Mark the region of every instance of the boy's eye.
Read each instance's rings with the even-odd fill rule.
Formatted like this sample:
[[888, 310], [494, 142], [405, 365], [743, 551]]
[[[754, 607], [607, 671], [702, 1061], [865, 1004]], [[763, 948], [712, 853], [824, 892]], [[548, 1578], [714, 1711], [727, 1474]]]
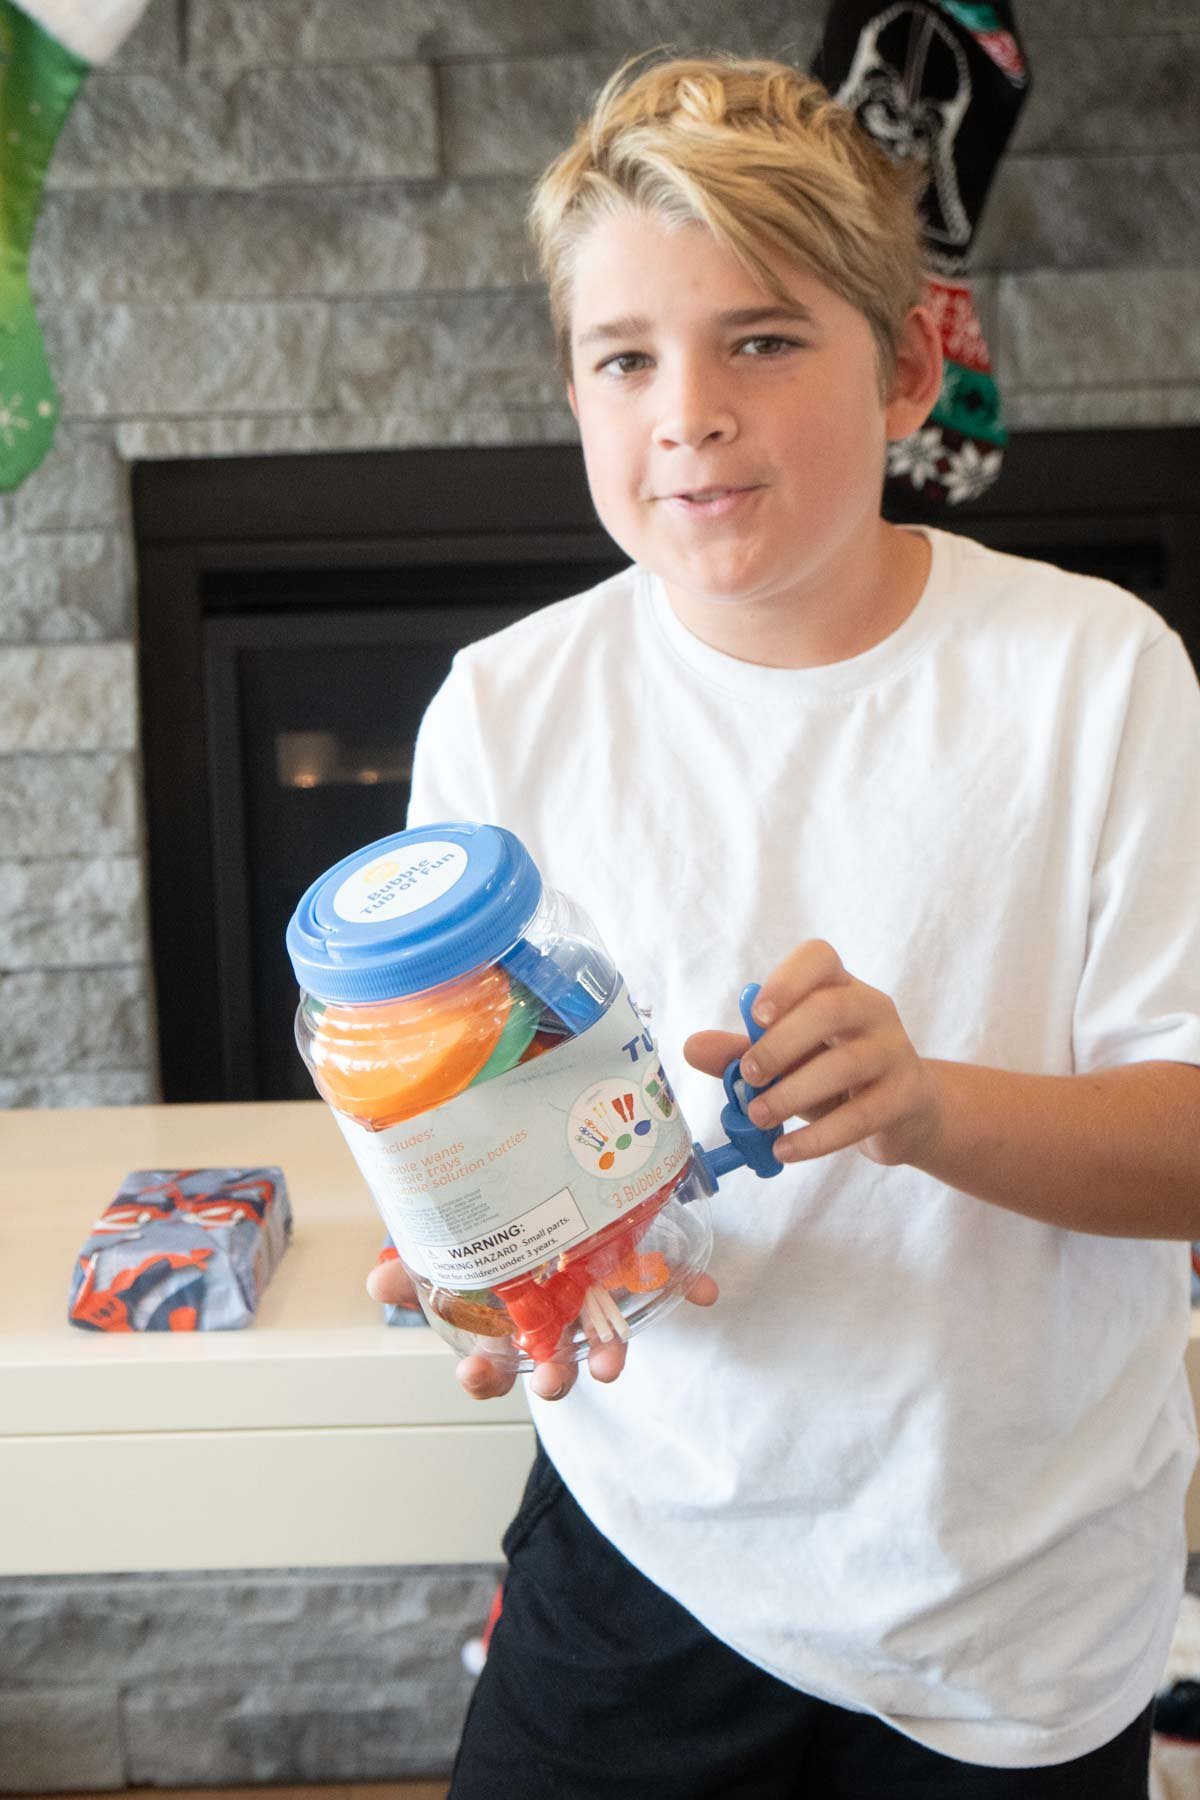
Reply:
[[644, 364], [648, 360], [643, 352], [622, 352], [608, 358], [598, 365], [598, 372], [621, 375], [634, 372], [634, 365]]
[[[789, 350], [803, 347], [798, 340], [776, 335], [762, 334], [736, 342], [735, 350], [738, 354], [747, 353], [754, 359], [775, 359]], [[651, 360], [647, 353], [630, 351], [617, 353], [603, 360], [597, 367], [597, 373], [613, 377], [628, 376], [641, 371]]]
[[741, 341], [738, 348], [742, 350], [750, 350], [755, 357], [778, 355], [781, 351], [798, 347], [795, 340], [779, 336], [761, 335]]

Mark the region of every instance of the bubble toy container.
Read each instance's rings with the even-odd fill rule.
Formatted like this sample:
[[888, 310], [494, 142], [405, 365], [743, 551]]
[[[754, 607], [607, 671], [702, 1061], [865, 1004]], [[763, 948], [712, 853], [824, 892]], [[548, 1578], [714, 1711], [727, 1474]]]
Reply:
[[520, 840], [497, 826], [449, 822], [394, 834], [346, 857], [309, 886], [288, 925], [287, 948], [302, 992], [295, 1020], [298, 1048], [358, 1163], [432, 1325], [462, 1353], [488, 1353], [523, 1371], [546, 1361], [578, 1361], [595, 1344], [624, 1339], [673, 1308], [708, 1261], [712, 1242], [707, 1200], [724, 1170], [747, 1162], [765, 1177], [780, 1172], [769, 1148], [779, 1131], [761, 1132], [744, 1118], [752, 1092], [729, 1065], [722, 1123], [732, 1142], [708, 1153], [692, 1142], [650, 1030], [588, 918], [574, 900], [547, 887]]

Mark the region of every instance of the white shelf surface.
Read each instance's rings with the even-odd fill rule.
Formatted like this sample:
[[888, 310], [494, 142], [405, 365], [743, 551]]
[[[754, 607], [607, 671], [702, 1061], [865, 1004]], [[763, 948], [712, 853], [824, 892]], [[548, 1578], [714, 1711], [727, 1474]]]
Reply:
[[[384, 1235], [374, 1205], [327, 1108], [316, 1102], [12, 1112], [0, 1124], [0, 1574], [494, 1562], [532, 1459], [533, 1437], [521, 1384], [499, 1402], [473, 1403], [453, 1379], [454, 1354], [433, 1331], [387, 1328], [363, 1284]], [[296, 1215], [294, 1239], [247, 1330], [229, 1332], [108, 1335], [72, 1328], [65, 1317], [72, 1260], [129, 1170], [223, 1165], [281, 1165]], [[1194, 1312], [1187, 1368], [1200, 1411], [1200, 1316]], [[1200, 1476], [1188, 1496], [1189, 1545], [1200, 1551]]]
[[[494, 1561], [532, 1456], [533, 1438], [521, 1384], [501, 1401], [473, 1403], [454, 1381], [452, 1351], [433, 1331], [389, 1328], [363, 1285], [384, 1235], [374, 1204], [325, 1105], [315, 1102], [9, 1112], [0, 1123], [0, 1573]], [[69, 1326], [66, 1311], [72, 1261], [94, 1222], [132, 1169], [267, 1164], [283, 1167], [296, 1220], [293, 1241], [260, 1303], [255, 1323], [241, 1331], [109, 1335]]]

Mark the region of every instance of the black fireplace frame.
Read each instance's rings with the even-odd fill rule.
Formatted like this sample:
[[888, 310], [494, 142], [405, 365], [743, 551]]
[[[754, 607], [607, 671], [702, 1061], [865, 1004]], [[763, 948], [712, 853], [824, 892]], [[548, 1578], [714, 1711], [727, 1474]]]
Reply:
[[[205, 625], [214, 579], [225, 587], [224, 617], [237, 618], [228, 585], [243, 579], [256, 611], [287, 604], [280, 576], [315, 569], [356, 572], [356, 607], [385, 571], [457, 565], [577, 563], [591, 581], [598, 562], [617, 568], [626, 560], [597, 522], [577, 445], [400, 450], [144, 462], [131, 471], [139, 612], [139, 674], [150, 931], [163, 1099], [169, 1102], [251, 1099], [229, 1025], [223, 987], [240, 976], [216, 926], [223, 888], [236, 876], [237, 845], [215, 845], [209, 788], [215, 754], [227, 754], [208, 740], [214, 696], [206, 689]], [[1030, 432], [1012, 439], [999, 482], [976, 502], [949, 509], [888, 493], [884, 511], [898, 522], [935, 522], [1003, 548], [1155, 545], [1166, 577], [1157, 604], [1200, 662], [1200, 427]], [[496, 609], [478, 615], [490, 630], [505, 622]]]

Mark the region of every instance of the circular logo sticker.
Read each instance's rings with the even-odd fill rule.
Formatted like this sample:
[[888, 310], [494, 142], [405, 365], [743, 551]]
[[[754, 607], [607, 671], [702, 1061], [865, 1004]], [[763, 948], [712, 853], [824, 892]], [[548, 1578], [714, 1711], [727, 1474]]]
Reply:
[[657, 1138], [656, 1115], [647, 1105], [642, 1085], [635, 1076], [631, 1079], [609, 1078], [591, 1085], [575, 1100], [568, 1119], [568, 1141], [576, 1161], [589, 1175], [616, 1180], [633, 1174], [649, 1157]]
[[467, 852], [461, 845], [431, 839], [405, 854], [387, 853], [352, 873], [339, 887], [333, 899], [333, 911], [348, 923], [367, 923], [390, 920], [413, 913], [437, 900], [452, 888], [467, 870]]

